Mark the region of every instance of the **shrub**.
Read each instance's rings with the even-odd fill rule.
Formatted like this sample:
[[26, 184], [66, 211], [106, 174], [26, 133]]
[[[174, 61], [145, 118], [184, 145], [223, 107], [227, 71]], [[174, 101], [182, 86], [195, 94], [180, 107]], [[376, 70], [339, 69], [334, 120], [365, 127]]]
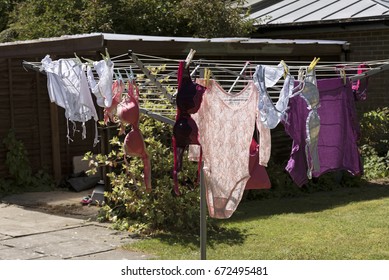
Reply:
[[54, 179], [46, 172], [42, 170], [40, 170], [34, 174], [29, 161], [27, 151], [22, 141], [21, 141], [16, 138], [14, 130], [11, 129], [3, 140], [2, 142], [7, 150], [6, 159], [5, 163], [8, 169], [9, 174], [8, 178], [4, 178], [0, 180], [0, 193], [4, 194], [28, 191], [43, 191], [52, 190], [55, 185]]
[[105, 193], [106, 200], [100, 211], [99, 220], [112, 222], [114, 228], [142, 233], [148, 233], [160, 230], [165, 231], [189, 231], [198, 232], [200, 221], [200, 206], [199, 189], [196, 183], [197, 169], [197, 164], [190, 162], [184, 156], [183, 169], [179, 174], [180, 189], [182, 194], [178, 196], [174, 195], [172, 178], [173, 162], [173, 157], [171, 145], [172, 127], [168, 125], [142, 115], [140, 122], [140, 128], [143, 134], [150, 158], [152, 169], [152, 183], [153, 189], [151, 193], [146, 193], [143, 181], [143, 162], [137, 157], [128, 158], [129, 163], [128, 170], [133, 176], [127, 176], [123, 160], [123, 137], [115, 136], [110, 142], [112, 150], [108, 155], [94, 155], [90, 153], [85, 154], [84, 160], [89, 160], [92, 167], [91, 172], [96, 172], [99, 166], [111, 166], [114, 170], [107, 175], [113, 190]]
[[360, 138], [361, 152], [364, 163], [364, 177], [367, 179], [374, 179], [388, 177], [389, 175], [389, 107], [384, 107], [363, 114], [363, 117], [361, 121], [361, 140]]

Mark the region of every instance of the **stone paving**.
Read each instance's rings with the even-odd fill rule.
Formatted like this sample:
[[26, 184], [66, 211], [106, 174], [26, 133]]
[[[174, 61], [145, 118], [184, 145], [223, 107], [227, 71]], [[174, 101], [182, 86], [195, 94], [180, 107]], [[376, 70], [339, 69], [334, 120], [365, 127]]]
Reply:
[[[98, 207], [79, 206], [73, 203], [79, 203], [80, 194], [73, 194], [70, 198], [67, 192], [48, 193], [35, 193], [12, 196], [3, 198], [0, 204], [0, 260], [29, 260], [33, 259], [52, 260], [70, 259], [103, 260], [140, 260], [152, 257], [138, 252], [131, 252], [120, 247], [124, 244], [137, 241], [127, 233], [110, 229], [106, 224], [91, 221], [92, 214], [97, 214]], [[60, 212], [61, 208], [66, 209], [73, 208], [73, 213], [67, 216]], [[85, 209], [86, 215], [79, 214]], [[44, 209], [52, 209], [48, 212]], [[40, 195], [40, 199], [36, 198]], [[74, 211], [78, 206], [78, 210]]]

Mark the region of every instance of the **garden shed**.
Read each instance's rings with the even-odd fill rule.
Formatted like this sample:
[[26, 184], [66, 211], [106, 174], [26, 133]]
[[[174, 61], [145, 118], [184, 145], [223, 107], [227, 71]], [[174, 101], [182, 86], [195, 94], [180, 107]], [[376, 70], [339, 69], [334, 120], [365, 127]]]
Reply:
[[[111, 56], [126, 54], [130, 50], [140, 53], [165, 57], [184, 59], [188, 53], [190, 49], [195, 49], [198, 58], [254, 60], [280, 61], [278, 60], [309, 61], [314, 57], [320, 57], [322, 61], [344, 61], [350, 46], [346, 41], [295, 39], [218, 38], [210, 39], [113, 34], [94, 33], [7, 43], [0, 44], [0, 112], [2, 116], [0, 122], [0, 139], [4, 139], [10, 129], [14, 130], [17, 138], [23, 142], [27, 150], [29, 160], [34, 171], [43, 168], [58, 180], [63, 176], [73, 172], [73, 157], [83, 155], [86, 151], [101, 152], [105, 145], [93, 147], [93, 132], [88, 135], [87, 139], [82, 140], [80, 135], [76, 135], [72, 142], [68, 142], [66, 136], [66, 122], [63, 109], [50, 102], [47, 90], [46, 77], [37, 71], [33, 71], [23, 68], [23, 61], [38, 62], [48, 53], [52, 59], [66, 58], [78, 56], [97, 60], [101, 59], [101, 55], [107, 48]], [[6, 151], [3, 145], [0, 145], [0, 176], [7, 177], [7, 168], [5, 164]], [[87, 129], [93, 129], [93, 124], [87, 122]], [[102, 117], [102, 110], [97, 113]]]

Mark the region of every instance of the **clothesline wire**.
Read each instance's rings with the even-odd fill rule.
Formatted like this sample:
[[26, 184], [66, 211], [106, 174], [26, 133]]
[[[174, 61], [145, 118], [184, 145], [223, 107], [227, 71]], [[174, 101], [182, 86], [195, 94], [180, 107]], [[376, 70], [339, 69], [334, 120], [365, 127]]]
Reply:
[[[125, 53], [111, 58], [114, 64], [115, 79], [122, 76], [128, 78], [129, 71], [133, 72], [138, 82], [141, 93], [139, 101], [143, 110], [170, 117], [175, 115], [174, 95], [177, 88], [177, 78], [178, 62], [184, 59], [176, 59], [150, 55], [137, 53], [132, 53], [136, 56], [131, 57], [130, 53]], [[201, 71], [205, 68], [210, 68], [212, 73], [212, 77], [216, 80], [224, 87], [238, 91], [251, 79], [257, 65], [277, 66], [280, 62], [272, 60], [254, 61], [227, 59], [194, 59], [190, 68], [195, 77], [199, 77]], [[367, 75], [357, 76], [357, 69], [366, 70], [372, 75], [383, 70], [389, 69], [389, 59], [383, 60], [366, 61], [367, 68], [363, 69], [359, 68], [362, 62], [354, 62], [350, 61], [344, 62], [318, 62], [315, 69], [318, 78], [339, 77], [341, 66], [345, 67], [346, 71], [346, 76], [352, 79], [360, 79]], [[295, 75], [301, 66], [306, 67], [310, 64], [310, 61], [285, 61], [289, 68], [291, 74]], [[274, 87], [267, 89], [272, 101], [277, 102], [277, 95], [280, 89], [284, 79], [282, 77], [279, 82]], [[36, 70], [40, 69], [41, 62], [24, 62], [22, 66], [27, 66]], [[144, 70], [135, 62], [133, 58], [138, 59], [144, 67]], [[245, 71], [241, 71], [245, 65], [247, 67]], [[151, 70], [148, 76], [144, 73]], [[93, 70], [94, 76], [98, 74]]]
[[[315, 68], [336, 67], [342, 65], [348, 65], [357, 66], [363, 63], [369, 65], [385, 64], [389, 63], [389, 59], [381, 59], [383, 60], [360, 61], [362, 62], [354, 61], [332, 61], [318, 62]], [[227, 65], [231, 66], [244, 65], [248, 60], [233, 60], [213, 59], [195, 59], [191, 61], [195, 64], [204, 64]], [[180, 60], [175, 59], [156, 56], [152, 56], [143, 54], [135, 53], [138, 57], [142, 57], [143, 62], [149, 61], [144, 58], [150, 58], [150, 61], [160, 60], [163, 61], [168, 61], [178, 63]], [[258, 64], [268, 64], [273, 66], [281, 61], [271, 60], [255, 60], [251, 61], [249, 60], [251, 67], [256, 66]], [[284, 61], [294, 67], [307, 66], [312, 61]], [[122, 61], [128, 61], [127, 59]], [[326, 64], [320, 64], [324, 62]], [[291, 65], [293, 64], [299, 64], [297, 65]]]
[[[383, 60], [359, 61], [332, 61], [319, 62], [316, 66], [316, 70], [319, 70], [321, 68], [329, 68], [331, 69], [338, 66], [357, 66], [363, 63], [368, 65], [372, 65], [389, 64], [389, 59], [381, 59]], [[191, 61], [195, 64], [207, 64], [211, 65], [212, 64], [216, 66], [221, 65], [235, 67], [239, 68], [247, 62], [247, 60], [232, 60], [200, 59]], [[143, 54], [135, 53], [139, 57], [150, 58], [148, 59], [141, 58], [143, 62], [155, 62], [156, 60], [167, 61], [177, 63], [181, 60], [163, 57], [147, 55]], [[268, 64], [271, 66], [277, 65], [280, 61], [272, 60], [265, 60], [259, 61], [253, 60], [255, 61], [249, 61], [250, 63], [249, 67], [254, 67], [258, 64]], [[128, 58], [119, 60], [118, 58], [128, 56], [128, 54], [122, 54], [117, 56], [112, 57], [111, 60], [117, 64], [124, 63], [124, 64], [132, 62], [132, 58]], [[286, 61], [287, 64], [290, 64], [289, 68], [292, 68], [309, 65], [310, 61]], [[42, 62], [27, 62], [35, 65], [40, 65]], [[300, 64], [298, 65], [292, 65], [294, 64]], [[178, 68], [178, 65], [175, 67]], [[352, 67], [349, 69], [353, 69]], [[357, 69], [357, 67], [354, 68]]]

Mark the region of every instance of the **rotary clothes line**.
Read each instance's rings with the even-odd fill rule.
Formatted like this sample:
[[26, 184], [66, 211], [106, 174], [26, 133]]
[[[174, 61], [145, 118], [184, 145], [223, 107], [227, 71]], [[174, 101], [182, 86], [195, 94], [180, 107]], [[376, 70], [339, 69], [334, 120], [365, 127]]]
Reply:
[[[320, 132], [320, 116], [330, 111], [329, 105], [320, 109], [319, 91], [317, 89], [317, 78], [322, 86], [332, 82], [327, 79], [343, 79], [344, 86], [349, 85], [358, 99], [366, 98], [367, 79], [362, 79], [389, 68], [387, 60], [367, 62], [363, 64], [359, 62], [335, 62], [318, 65], [319, 59], [314, 59], [311, 64], [300, 62], [288, 62], [288, 66], [282, 59], [277, 65], [274, 61], [200, 60], [192, 60], [195, 50], [188, 54], [186, 66], [194, 65], [192, 75], [197, 74], [206, 69], [210, 69], [214, 87], [218, 85], [224, 95], [232, 94], [236, 98], [249, 81], [253, 81], [259, 93], [258, 100], [258, 109], [260, 122], [255, 124], [259, 132], [259, 145], [257, 145], [260, 166], [266, 166], [271, 150], [270, 131], [281, 122], [286, 128], [290, 128], [300, 122], [305, 120], [305, 135], [289, 134], [294, 142], [291, 159], [288, 164], [287, 169], [298, 186], [306, 183], [306, 179], [299, 179], [292, 172], [302, 173], [303, 169], [296, 165], [294, 157], [295, 153], [302, 154], [306, 157], [306, 171], [308, 179], [330, 170], [335, 170], [337, 166], [327, 166], [325, 170], [320, 170], [318, 151], [318, 144]], [[92, 118], [97, 122], [97, 116], [90, 93], [95, 96], [97, 105], [108, 111], [119, 104], [112, 105], [113, 100], [112, 87], [113, 81], [122, 80], [136, 80], [142, 93], [138, 98], [140, 111], [158, 119], [173, 124], [178, 124], [173, 119], [176, 114], [176, 103], [178, 95], [175, 94], [178, 82], [177, 76], [179, 60], [130, 53], [111, 58], [107, 51], [102, 60], [82, 62], [80, 58], [61, 59], [53, 63], [47, 55], [40, 64], [28, 63], [23, 64], [40, 67], [48, 76], [48, 87], [51, 101], [65, 108], [65, 116], [70, 122], [80, 121], [83, 125], [83, 138], [86, 134], [84, 122]], [[298, 107], [293, 100], [304, 99], [309, 109], [306, 117], [290, 113]], [[353, 168], [351, 173], [356, 174], [362, 172]], [[85, 71], [87, 79], [80, 74]], [[348, 105], [339, 108], [352, 108]], [[97, 142], [97, 128], [96, 130], [95, 143]], [[145, 78], [139, 79], [142, 74]], [[177, 194], [179, 188], [175, 187]], [[290, 121], [293, 116], [295, 121]]]
[[[319, 145], [320, 141], [317, 115], [320, 116], [316, 90], [318, 85], [316, 78], [322, 79], [331, 78], [341, 81], [340, 87], [352, 88], [354, 92], [347, 91], [349, 95], [356, 94], [363, 96], [366, 91], [362, 89], [366, 80], [360, 80], [389, 68], [388, 60], [366, 62], [362, 68], [360, 62], [336, 62], [317, 65], [308, 71], [308, 63], [298, 62], [279, 63], [272, 61], [248, 61], [224, 60], [192, 60], [193, 70], [192, 75], [207, 69], [211, 70], [211, 82], [205, 81], [212, 91], [218, 89], [220, 93], [208, 94], [212, 98], [222, 95], [237, 97], [253, 81], [259, 90], [258, 103], [257, 109], [261, 112], [260, 117], [260, 123], [266, 126], [269, 131], [274, 127], [274, 123], [282, 122], [294, 132], [301, 131], [302, 133], [296, 136], [290, 134], [294, 142], [290, 163], [297, 170], [303, 171], [308, 176], [318, 174], [317, 158], [314, 154], [320, 154]], [[114, 65], [113, 77], [117, 79], [121, 76], [129, 77], [128, 73], [133, 71], [134, 76], [144, 75], [147, 79], [140, 79], [138, 85], [141, 92], [139, 99], [140, 110], [149, 115], [172, 124], [176, 113], [175, 104], [176, 99], [178, 60], [150, 56], [129, 52], [129, 58], [122, 59], [126, 54], [111, 59]], [[228, 201], [224, 210], [220, 210], [219, 197], [209, 206], [210, 215], [217, 218], [228, 218], [232, 213], [234, 208], [228, 208]], [[208, 188], [205, 187], [205, 177], [202, 172], [201, 177], [202, 216], [201, 221], [205, 221], [205, 195]], [[202, 239], [201, 244], [202, 258], [205, 258], [205, 228], [201, 227]], [[293, 157], [297, 150], [300, 154], [298, 159], [308, 165], [303, 169], [298, 169], [297, 161]], [[239, 201], [240, 192], [231, 200], [236, 206]], [[306, 117], [299, 107], [305, 108], [310, 107]], [[300, 116], [302, 121], [294, 121], [295, 117], [292, 112]], [[294, 100], [299, 100], [300, 105], [292, 105]], [[313, 71], [315, 69], [315, 77], [308, 77]], [[260, 143], [260, 148], [265, 147], [264, 143]], [[301, 71], [301, 66], [305, 66], [305, 71]], [[35, 64], [26, 62], [25, 66]], [[213, 102], [206, 106], [212, 108]], [[263, 156], [263, 150], [258, 154]], [[290, 87], [297, 90], [291, 91]]]
[[[211, 82], [207, 82], [211, 95], [220, 95], [226, 107], [208, 121], [213, 122], [234, 103], [247, 102], [248, 98], [242, 97], [242, 92], [252, 81], [258, 94], [257, 101], [258, 122], [250, 123], [238, 120], [233, 131], [243, 124], [254, 127], [243, 131], [250, 131], [256, 126], [258, 145], [252, 140], [244, 145], [253, 151], [257, 151], [259, 164], [262, 169], [262, 178], [268, 176], [264, 170], [270, 155], [271, 146], [270, 131], [281, 122], [285, 127], [286, 131], [293, 141], [293, 146], [290, 159], [286, 168], [297, 185], [301, 186], [310, 179], [332, 170], [344, 169], [355, 175], [362, 172], [355, 147], [350, 151], [341, 154], [352, 154], [348, 160], [335, 156], [335, 149], [340, 150], [345, 143], [332, 143], [335, 148], [329, 153], [323, 151], [329, 140], [323, 138], [324, 133], [320, 133], [321, 124], [324, 120], [319, 117], [334, 115], [332, 106], [321, 106], [318, 84], [324, 91], [327, 85], [333, 83], [342, 85], [331, 91], [342, 92], [341, 87], [347, 87], [346, 94], [338, 94], [341, 99], [352, 90], [355, 97], [361, 99], [366, 98], [367, 79], [361, 79], [389, 68], [386, 60], [362, 63], [356, 62], [318, 64], [319, 59], [314, 59], [311, 64], [299, 62], [288, 62], [280, 61], [277, 65], [274, 61], [192, 60], [195, 50], [188, 54], [185, 66], [187, 70], [191, 60], [194, 70], [189, 76], [196, 75], [203, 70], [210, 69]], [[48, 73], [48, 85], [51, 101], [61, 100], [57, 104], [66, 108], [65, 117], [71, 122], [82, 121], [84, 126], [85, 121], [92, 118], [97, 122], [97, 116], [91, 102], [91, 95], [87, 99], [86, 80], [80, 73], [85, 70], [89, 87], [96, 99], [96, 103], [107, 111], [118, 105], [121, 100], [112, 105], [113, 100], [112, 87], [113, 81], [124, 80], [137, 80], [141, 94], [137, 95], [140, 111], [174, 125], [173, 131], [179, 131], [178, 122], [182, 126], [191, 119], [186, 116], [177, 120], [176, 102], [181, 100], [177, 94], [178, 84], [179, 60], [129, 53], [111, 59], [107, 51], [102, 60], [82, 62], [78, 57], [52, 62], [47, 55], [41, 62], [40, 69]], [[341, 119], [351, 119], [340, 127], [347, 128], [336, 132], [336, 136], [347, 130], [347, 135], [338, 139], [348, 139], [352, 144], [356, 141], [358, 133], [352, 101], [348, 100], [345, 105], [340, 104], [336, 112], [345, 111]], [[231, 154], [227, 149], [215, 154], [217, 162], [225, 162], [225, 166], [230, 165], [227, 154]], [[181, 158], [188, 144], [200, 144], [196, 135], [192, 140], [198, 143], [185, 143], [179, 147], [179, 152], [174, 159]], [[178, 195], [177, 174], [181, 167], [180, 159], [175, 167], [175, 190]], [[211, 113], [200, 113], [199, 126], [208, 127], [201, 124]], [[56, 97], [60, 91], [53, 86], [62, 83], [62, 99]], [[328, 154], [327, 158], [338, 158], [338, 162], [323, 162]], [[246, 170], [243, 178], [254, 178], [253, 174]], [[224, 128], [230, 121], [225, 120], [218, 125]], [[220, 142], [228, 142], [226, 136], [220, 135]], [[206, 171], [214, 177], [224, 171], [217, 172]], [[207, 157], [205, 160], [205, 170], [210, 170]], [[205, 108], [215, 106], [213, 101], [206, 104]], [[70, 105], [82, 104], [83, 107], [75, 109]], [[205, 149], [216, 145], [202, 143]], [[146, 160], [146, 152], [137, 154]], [[330, 120], [325, 125], [329, 127], [334, 128]], [[227, 200], [232, 192], [223, 194]], [[233, 148], [233, 143], [221, 146]], [[263, 182], [263, 189], [271, 186]], [[304, 106], [309, 109], [304, 117]], [[68, 96], [67, 102], [63, 102], [64, 96]], [[71, 75], [78, 69], [74, 79]], [[242, 179], [236, 178], [233, 182], [238, 182]], [[219, 87], [218, 93], [211, 94]], [[230, 169], [224, 169], [228, 175]], [[137, 79], [142, 74], [145, 78]], [[240, 199], [235, 199], [236, 206]], [[242, 193], [233, 187], [235, 192]], [[199, 118], [197, 113], [193, 118]], [[195, 126], [189, 126], [189, 131]], [[232, 135], [230, 130], [226, 135]], [[222, 161], [223, 155], [227, 160]], [[83, 128], [84, 138], [86, 133]], [[212, 157], [208, 151], [208, 157]], [[251, 109], [246, 111], [255, 112]]]

